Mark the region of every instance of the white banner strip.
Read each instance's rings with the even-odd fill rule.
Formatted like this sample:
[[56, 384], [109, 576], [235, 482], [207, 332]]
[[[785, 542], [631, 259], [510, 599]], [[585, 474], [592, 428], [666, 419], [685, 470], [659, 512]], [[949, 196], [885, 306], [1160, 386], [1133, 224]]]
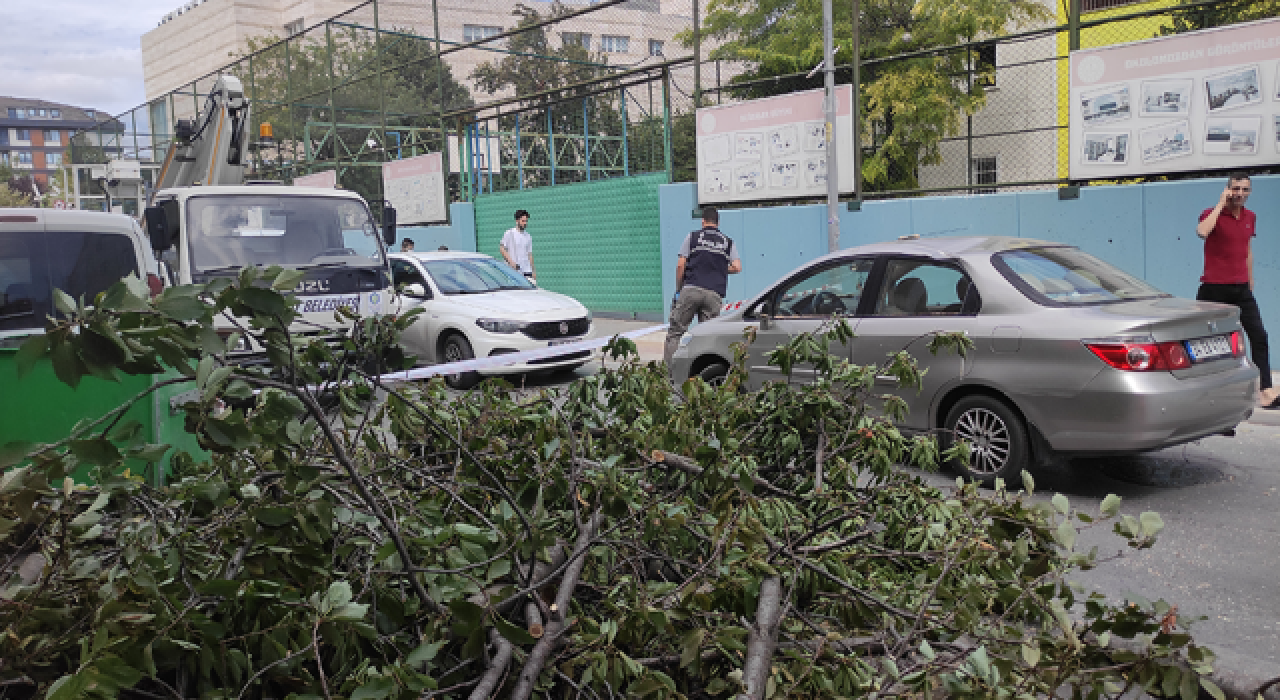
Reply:
[[[589, 351], [601, 348], [610, 342], [615, 335], [521, 352], [504, 354], [452, 363], [441, 364], [384, 374], [379, 379], [384, 382], [393, 383], [421, 380], [440, 375], [483, 370], [512, 365], [584, 351]], [[633, 339], [667, 329], [667, 325], [658, 325], [619, 334], [622, 338]]]

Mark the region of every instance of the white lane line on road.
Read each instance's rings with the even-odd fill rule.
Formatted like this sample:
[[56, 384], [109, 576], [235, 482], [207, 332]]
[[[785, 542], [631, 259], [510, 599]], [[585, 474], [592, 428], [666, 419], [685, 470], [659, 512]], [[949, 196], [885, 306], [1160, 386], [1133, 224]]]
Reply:
[[[483, 370], [523, 363], [531, 361], [602, 348], [616, 336], [610, 336], [532, 350], [473, 359], [459, 362], [434, 365], [380, 375], [379, 379], [384, 382], [393, 383], [421, 380], [440, 375]], [[667, 325], [657, 325], [620, 334], [622, 338], [633, 339], [667, 329]]]

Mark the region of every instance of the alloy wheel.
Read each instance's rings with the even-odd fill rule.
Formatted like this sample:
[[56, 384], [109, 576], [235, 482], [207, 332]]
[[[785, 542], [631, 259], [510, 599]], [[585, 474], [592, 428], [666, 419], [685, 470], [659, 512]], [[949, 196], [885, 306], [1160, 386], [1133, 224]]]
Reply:
[[1000, 416], [985, 408], [975, 407], [961, 414], [954, 426], [954, 439], [963, 440], [970, 446], [970, 470], [975, 473], [990, 474], [999, 473], [1008, 462], [1012, 448], [1010, 432], [1008, 427]]

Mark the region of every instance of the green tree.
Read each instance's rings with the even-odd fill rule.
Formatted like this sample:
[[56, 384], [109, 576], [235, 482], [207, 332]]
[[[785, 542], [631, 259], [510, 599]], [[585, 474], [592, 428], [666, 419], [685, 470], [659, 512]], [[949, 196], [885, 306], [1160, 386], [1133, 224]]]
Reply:
[[32, 199], [30, 193], [25, 191], [21, 188], [12, 187], [15, 178], [13, 169], [7, 163], [0, 163], [0, 207], [32, 207]]
[[[479, 65], [471, 75], [479, 90], [493, 95], [506, 91], [522, 97], [518, 104], [522, 131], [543, 135], [548, 129], [548, 110], [552, 134], [556, 134], [557, 183], [574, 179], [568, 173], [575, 172], [584, 177], [587, 153], [580, 138], [584, 134], [621, 137], [621, 114], [618, 94], [608, 93], [587, 96], [596, 86], [582, 86], [581, 83], [610, 75], [615, 69], [608, 64], [608, 55], [578, 44], [571, 33], [553, 39], [545, 27], [532, 27], [548, 18], [535, 9], [521, 3], [511, 12], [517, 18], [517, 28], [527, 29], [507, 39], [505, 57]], [[548, 166], [550, 161], [546, 150], [524, 142], [526, 165]], [[561, 17], [571, 10], [557, 0], [548, 9], [549, 18]], [[516, 157], [513, 143], [503, 143], [503, 161], [512, 163]], [[499, 119], [499, 130], [515, 130], [515, 116], [509, 115]], [[603, 153], [596, 149], [591, 158], [592, 168], [604, 165]], [[516, 173], [504, 173], [504, 178], [514, 178]]]
[[[304, 174], [310, 161], [337, 162], [342, 184], [372, 199], [381, 198], [381, 178], [377, 165], [387, 159], [396, 142], [382, 133], [384, 117], [388, 132], [398, 127], [437, 128], [441, 109], [456, 109], [473, 104], [469, 90], [455, 79], [448, 64], [437, 59], [433, 41], [398, 27], [377, 37], [374, 31], [347, 27], [333, 27], [328, 37], [323, 27], [289, 39], [287, 45], [271, 34], [249, 39], [247, 53], [228, 71], [241, 79], [253, 103], [253, 129], [263, 122], [270, 122], [283, 160], [289, 163], [295, 150], [300, 161], [288, 168], [288, 174]], [[440, 151], [444, 142], [434, 134], [423, 144], [427, 150]], [[276, 153], [270, 148], [263, 156], [270, 159]]]
[[[940, 140], [959, 131], [962, 116], [975, 113], [986, 103], [981, 80], [969, 86], [970, 53], [962, 50], [922, 56], [879, 61], [863, 66], [861, 77], [861, 142], [864, 148], [863, 177], [868, 191], [916, 188], [918, 166], [941, 162]], [[1051, 18], [1043, 4], [1029, 0], [862, 0], [859, 24], [862, 60], [869, 61], [1001, 35], [1018, 26]], [[706, 35], [721, 42], [710, 57], [745, 61], [750, 69], [732, 79], [731, 84], [807, 71], [822, 59], [822, 3], [818, 0], [711, 0], [703, 29]], [[793, 78], [771, 81], [732, 91], [737, 97], [754, 98], [820, 87], [823, 79], [818, 75], [811, 79]], [[852, 19], [849, 12], [836, 10], [834, 25], [837, 64], [850, 64]], [[851, 74], [846, 70], [839, 78], [848, 83]], [[974, 70], [985, 70], [974, 61]], [[688, 31], [681, 36], [688, 43]]]
[[1195, 0], [1179, 0], [1179, 5], [1195, 5], [1194, 7], [1176, 8], [1172, 11], [1171, 24], [1161, 27], [1160, 35], [1169, 35], [1275, 17], [1280, 14], [1280, 0], [1230, 0], [1206, 5], [1202, 5]]

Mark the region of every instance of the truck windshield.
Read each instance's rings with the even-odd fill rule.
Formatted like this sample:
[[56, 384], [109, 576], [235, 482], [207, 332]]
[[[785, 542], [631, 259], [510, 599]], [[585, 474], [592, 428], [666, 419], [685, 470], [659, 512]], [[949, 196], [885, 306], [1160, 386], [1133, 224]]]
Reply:
[[[43, 328], [46, 316], [55, 315], [52, 290], [56, 287], [77, 299], [83, 296], [90, 304], [94, 296], [130, 273], [139, 274], [138, 259], [132, 239], [123, 234], [52, 231], [0, 231], [0, 332]], [[0, 340], [0, 347], [7, 345]]]
[[385, 262], [376, 227], [366, 206], [361, 201], [336, 197], [247, 195], [239, 196], [219, 195], [215, 197], [194, 197], [188, 201], [186, 222], [193, 272], [233, 269], [254, 265], [300, 267], [316, 265], [352, 267], [385, 267]]

